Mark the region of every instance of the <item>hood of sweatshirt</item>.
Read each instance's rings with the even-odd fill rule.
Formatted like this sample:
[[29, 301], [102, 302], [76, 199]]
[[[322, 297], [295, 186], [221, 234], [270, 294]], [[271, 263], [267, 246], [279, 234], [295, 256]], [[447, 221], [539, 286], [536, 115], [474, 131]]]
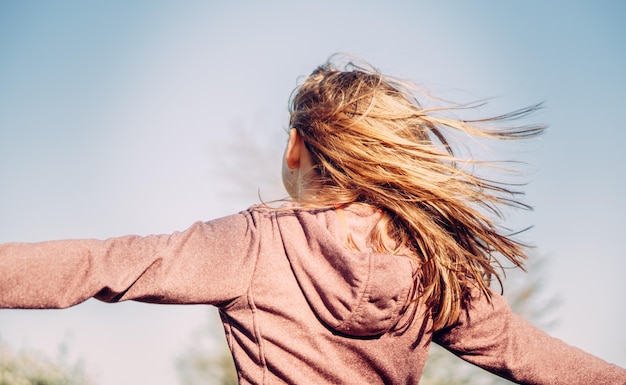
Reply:
[[306, 209], [277, 213], [277, 219], [287, 256], [300, 287], [312, 309], [326, 326], [341, 334], [360, 337], [377, 336], [394, 329], [405, 313], [413, 297], [415, 285], [416, 263], [408, 257], [373, 252], [367, 245], [367, 239], [379, 218], [379, 213], [368, 205], [353, 204], [343, 209], [310, 210]]

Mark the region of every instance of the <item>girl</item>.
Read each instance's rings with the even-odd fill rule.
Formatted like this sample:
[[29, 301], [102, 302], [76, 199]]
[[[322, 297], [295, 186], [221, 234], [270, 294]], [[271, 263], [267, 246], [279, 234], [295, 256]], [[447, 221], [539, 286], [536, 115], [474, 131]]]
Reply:
[[283, 181], [292, 200], [277, 209], [261, 205], [222, 219], [196, 223], [184, 232], [148, 237], [129, 236], [105, 240], [70, 240], [0, 246], [0, 306], [7, 308], [65, 308], [92, 297], [109, 302], [132, 300], [155, 303], [208, 304], [218, 306], [241, 384], [417, 384], [433, 340], [464, 359], [496, 374], [522, 384], [626, 384], [626, 371], [548, 336], [512, 313], [502, 297], [489, 288], [492, 277], [498, 279], [496, 255], [522, 268], [526, 247], [499, 228], [493, 218], [503, 205], [519, 206], [514, 192], [471, 171], [481, 163], [457, 157], [447, 137], [459, 134], [489, 139], [521, 139], [540, 134], [542, 127], [495, 129], [489, 123], [526, 114], [530, 109], [488, 120], [471, 122], [443, 117], [442, 111], [423, 109], [408, 86], [373, 69], [349, 63], [341, 67], [332, 60], [315, 70], [292, 94], [289, 138], [284, 155]]

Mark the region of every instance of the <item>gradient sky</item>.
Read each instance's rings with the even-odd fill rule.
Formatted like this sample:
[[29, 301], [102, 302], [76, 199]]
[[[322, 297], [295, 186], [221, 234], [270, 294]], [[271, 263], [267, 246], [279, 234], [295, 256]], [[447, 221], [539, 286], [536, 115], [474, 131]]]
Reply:
[[[512, 227], [536, 226], [525, 235], [548, 262], [544, 289], [562, 299], [552, 334], [610, 361], [626, 366], [626, 279], [626, 253], [621, 242], [626, 225], [626, 162], [623, 158], [626, 128], [622, 115], [626, 101], [626, 28], [623, 23], [626, 7], [621, 1], [586, 2], [396, 1], [239, 2], [235, 5], [206, 1], [146, 1], [56, 1], [0, 1], [0, 242], [162, 233], [184, 229], [194, 222], [228, 214], [256, 203], [257, 187], [271, 184], [279, 175], [280, 151], [265, 156], [257, 163], [276, 166], [273, 176], [240, 160], [243, 155], [230, 145], [236, 137], [279, 149], [285, 140], [286, 102], [297, 81], [336, 51], [359, 55], [385, 72], [415, 80], [437, 94], [463, 101], [494, 97], [487, 111], [498, 113], [544, 101], [547, 107], [534, 117], [551, 126], [543, 138], [513, 151], [529, 163], [526, 201], [536, 208], [509, 220]], [[79, 357], [101, 385], [170, 384], [177, 382], [173, 363], [207, 319], [205, 306], [161, 306], [130, 303], [110, 305], [92, 301], [63, 311], [0, 311], [0, 338], [16, 349], [33, 348], [55, 356], [61, 343], [66, 343], [72, 358]], [[243, 174], [252, 191], [232, 194]]]

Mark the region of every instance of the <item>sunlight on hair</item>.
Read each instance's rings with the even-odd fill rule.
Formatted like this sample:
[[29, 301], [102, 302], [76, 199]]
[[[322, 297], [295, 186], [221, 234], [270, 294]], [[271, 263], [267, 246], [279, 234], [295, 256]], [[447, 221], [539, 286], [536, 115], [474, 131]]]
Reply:
[[436, 329], [450, 325], [458, 319], [465, 298], [481, 293], [490, 298], [488, 287], [492, 278], [499, 279], [499, 256], [522, 268], [527, 246], [500, 227], [496, 221], [502, 217], [502, 207], [529, 208], [515, 197], [519, 194], [511, 185], [495, 182], [475, 171], [485, 167], [506, 170], [500, 163], [477, 160], [456, 153], [468, 154], [469, 150], [457, 151], [457, 147], [471, 147], [475, 143], [486, 146], [486, 140], [515, 140], [531, 138], [541, 134], [544, 128], [540, 125], [506, 126], [505, 122], [524, 117], [540, 106], [534, 106], [510, 113], [483, 119], [464, 120], [453, 117], [465, 109], [475, 109], [483, 104], [453, 104], [429, 95], [412, 84], [383, 74], [369, 64], [342, 54], [332, 56], [327, 63], [317, 68], [292, 94], [290, 106], [290, 127], [295, 128], [302, 137], [316, 164], [317, 177], [322, 187], [316, 196], [304, 203], [311, 206], [324, 206], [360, 202], [382, 208], [382, 218], [370, 241], [388, 252], [410, 256], [422, 265], [419, 294], [434, 309]]

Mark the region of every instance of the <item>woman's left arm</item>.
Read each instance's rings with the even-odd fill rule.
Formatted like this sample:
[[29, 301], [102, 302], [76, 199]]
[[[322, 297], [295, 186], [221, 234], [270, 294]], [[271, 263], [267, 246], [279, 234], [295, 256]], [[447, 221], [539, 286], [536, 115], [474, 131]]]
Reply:
[[13, 243], [0, 245], [0, 308], [63, 308], [75, 305], [91, 297], [108, 302], [131, 300], [158, 303], [206, 303], [215, 304], [231, 300], [243, 294], [247, 288], [254, 268], [258, 241], [255, 228], [248, 211], [238, 214], [204, 223], [199, 221], [184, 231], [168, 235], [128, 236], [103, 240], [69, 240], [34, 243]]

